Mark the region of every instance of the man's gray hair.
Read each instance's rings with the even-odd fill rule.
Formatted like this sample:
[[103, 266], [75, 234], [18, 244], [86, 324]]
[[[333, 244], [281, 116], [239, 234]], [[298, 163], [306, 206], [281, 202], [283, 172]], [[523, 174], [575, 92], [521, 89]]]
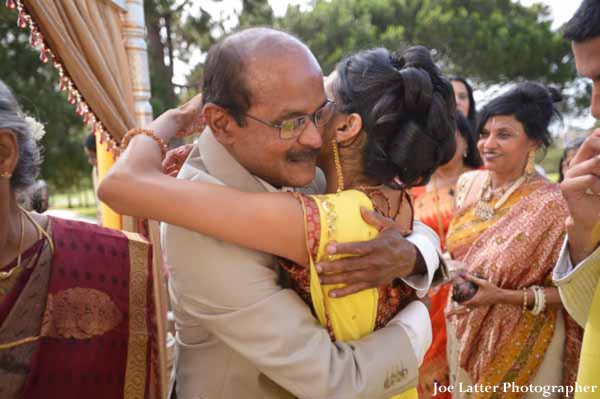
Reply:
[[41, 161], [41, 157], [40, 150], [34, 138], [32, 130], [20, 109], [19, 105], [10, 89], [5, 83], [0, 80], [0, 130], [8, 130], [15, 134], [18, 146], [19, 154], [19, 159], [15, 169], [12, 173], [11, 184], [12, 191], [22, 191], [35, 182], [39, 172]]

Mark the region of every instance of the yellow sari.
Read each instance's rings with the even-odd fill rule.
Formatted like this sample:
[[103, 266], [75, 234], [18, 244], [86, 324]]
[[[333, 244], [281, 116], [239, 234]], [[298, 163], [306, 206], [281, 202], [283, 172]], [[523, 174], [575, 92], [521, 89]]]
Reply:
[[[309, 244], [310, 262], [310, 292], [313, 306], [320, 323], [332, 330], [336, 339], [343, 341], [356, 340], [374, 331], [376, 324], [379, 296], [376, 288], [366, 290], [341, 298], [329, 298], [329, 292], [341, 285], [321, 285], [314, 265], [319, 261], [338, 259], [339, 256], [330, 257], [326, 253], [326, 245], [332, 241], [339, 242], [352, 242], [369, 240], [376, 237], [378, 233], [377, 229], [365, 223], [360, 213], [361, 206], [373, 211], [373, 205], [370, 199], [364, 194], [355, 190], [350, 190], [335, 194], [312, 197], [318, 206], [318, 221], [321, 225], [318, 250], [315, 258], [311, 252]], [[394, 399], [418, 399], [416, 387], [404, 392], [392, 398]], [[305, 215], [308, 215], [306, 204], [302, 202]], [[309, 218], [305, 217], [305, 222], [310, 224]], [[310, 242], [310, 236], [306, 240]]]

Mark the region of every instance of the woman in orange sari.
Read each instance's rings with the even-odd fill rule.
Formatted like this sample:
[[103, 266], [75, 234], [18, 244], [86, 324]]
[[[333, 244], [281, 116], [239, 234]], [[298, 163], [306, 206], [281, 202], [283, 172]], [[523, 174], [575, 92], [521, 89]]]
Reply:
[[[527, 386], [563, 386], [574, 385], [581, 341], [581, 331], [564, 311], [556, 287], [551, 286], [551, 273], [564, 239], [567, 211], [558, 187], [536, 173], [534, 167], [535, 152], [540, 147], [547, 147], [551, 140], [548, 125], [556, 112], [553, 104], [561, 95], [538, 84], [526, 82], [489, 102], [481, 112], [478, 128], [479, 136], [478, 147], [487, 170], [468, 172], [459, 179], [457, 209], [448, 234], [447, 247], [453, 258], [461, 263], [465, 273], [455, 278], [453, 297], [448, 303], [447, 311], [450, 378], [455, 387], [454, 397], [466, 397], [465, 387], [477, 384], [493, 387], [497, 385], [496, 391], [474, 393], [476, 397], [494, 397], [517, 398], [542, 396], [531, 391]], [[519, 389], [506, 389], [504, 384], [513, 384]], [[562, 392], [552, 393], [553, 397], [566, 395]]]
[[151, 262], [151, 247], [143, 238], [81, 222], [69, 221], [26, 211], [18, 205], [17, 194], [35, 181], [40, 162], [40, 152], [30, 126], [23, 116], [10, 90], [0, 81], [0, 397], [4, 399], [23, 398], [159, 398], [161, 376], [158, 361], [158, 346]]
[[[446, 251], [445, 240], [447, 231], [454, 212], [456, 185], [459, 178], [463, 173], [479, 168], [482, 164], [470, 124], [459, 110], [455, 116], [457, 121], [456, 140], [456, 153], [450, 162], [438, 168], [427, 185], [414, 188], [411, 193], [414, 197], [415, 218], [426, 224], [434, 230], [440, 238], [442, 252]], [[434, 395], [434, 385], [448, 385], [448, 367], [446, 355], [446, 346], [445, 309], [451, 285], [447, 283], [430, 290], [429, 295], [431, 300], [430, 313], [432, 321], [433, 337], [431, 346], [419, 371], [419, 392], [420, 398], [426, 398]], [[436, 398], [450, 397], [450, 393], [437, 393]]]

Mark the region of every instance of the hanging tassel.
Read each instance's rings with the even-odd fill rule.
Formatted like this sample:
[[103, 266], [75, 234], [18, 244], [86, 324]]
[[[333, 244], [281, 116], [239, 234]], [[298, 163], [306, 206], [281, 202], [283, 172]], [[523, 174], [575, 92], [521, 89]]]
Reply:
[[17, 24], [19, 27], [19, 28], [23, 29], [27, 27], [27, 21], [25, 15], [25, 13], [21, 10], [19, 13]]
[[40, 58], [41, 62], [45, 64], [49, 61], [47, 53], [45, 46], [46, 45], [42, 45], [42, 48], [40, 54]]
[[32, 47], [36, 48], [39, 46], [40, 42], [39, 34], [36, 28], [32, 28], [31, 31], [30, 39], [30, 43]]

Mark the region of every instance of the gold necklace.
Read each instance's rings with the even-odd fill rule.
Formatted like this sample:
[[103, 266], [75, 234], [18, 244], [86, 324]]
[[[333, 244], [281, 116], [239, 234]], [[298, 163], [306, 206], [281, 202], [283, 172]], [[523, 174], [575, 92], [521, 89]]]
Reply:
[[0, 280], [4, 280], [10, 278], [14, 271], [18, 269], [21, 265], [22, 253], [24, 241], [24, 220], [22, 211], [20, 209], [19, 213], [20, 217], [21, 231], [19, 249], [17, 260], [17, 265], [9, 270], [7, 271], [0, 272]]
[[489, 171], [482, 190], [481, 196], [474, 211], [476, 216], [480, 219], [486, 221], [493, 219], [495, 215], [495, 211], [499, 209], [522, 184], [525, 183], [530, 175], [525, 173], [522, 175], [506, 189], [493, 207], [490, 203], [493, 196], [493, 191], [491, 187], [491, 177]]
[[17, 265], [7, 271], [0, 272], [0, 281], [10, 278], [13, 273], [21, 267], [23, 249], [25, 234], [24, 229], [25, 225], [23, 216], [25, 215], [29, 221], [33, 224], [36, 229], [38, 240], [45, 236], [49, 244], [51, 252], [54, 254], [54, 246], [50, 236], [35, 220], [25, 209], [19, 206], [21, 226], [21, 234], [19, 247], [19, 251], [17, 259]]

